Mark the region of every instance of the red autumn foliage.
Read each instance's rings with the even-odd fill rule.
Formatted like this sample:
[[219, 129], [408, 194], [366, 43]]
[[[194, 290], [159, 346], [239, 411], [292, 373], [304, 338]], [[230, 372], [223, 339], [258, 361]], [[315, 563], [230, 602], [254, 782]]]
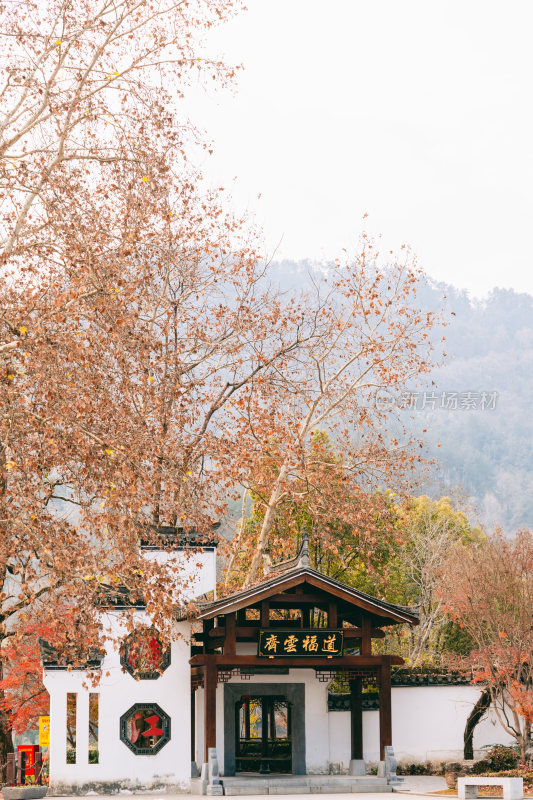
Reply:
[[49, 713], [49, 696], [42, 682], [42, 667], [38, 642], [39, 637], [50, 638], [52, 631], [47, 625], [26, 626], [21, 636], [11, 637], [4, 647], [4, 676], [0, 681], [0, 709], [8, 714], [13, 731], [18, 734], [38, 727], [38, 717]]

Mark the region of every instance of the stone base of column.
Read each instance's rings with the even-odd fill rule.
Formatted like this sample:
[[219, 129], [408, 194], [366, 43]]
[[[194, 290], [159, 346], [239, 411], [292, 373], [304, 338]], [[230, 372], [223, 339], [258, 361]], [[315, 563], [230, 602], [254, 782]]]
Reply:
[[349, 766], [349, 774], [355, 776], [362, 776], [366, 775], [366, 762], [362, 759], [351, 759]]

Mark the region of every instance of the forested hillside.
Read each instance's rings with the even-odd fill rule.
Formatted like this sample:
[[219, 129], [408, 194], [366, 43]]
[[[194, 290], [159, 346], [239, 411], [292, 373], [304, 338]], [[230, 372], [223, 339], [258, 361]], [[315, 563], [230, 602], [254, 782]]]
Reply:
[[[533, 471], [532, 467], [533, 419], [531, 412], [533, 393], [533, 296], [495, 288], [484, 301], [470, 299], [466, 292], [444, 284], [428, 283], [420, 297], [420, 306], [426, 309], [443, 308], [447, 320], [444, 364], [428, 377], [427, 385], [413, 386], [412, 408], [401, 413], [410, 430], [420, 435], [424, 428], [428, 455], [437, 461], [427, 477], [422, 476], [419, 490], [433, 494], [450, 494], [461, 497], [463, 506], [469, 503], [471, 516], [488, 526], [502, 525], [508, 530], [533, 525]], [[284, 261], [276, 264], [279, 283], [287, 288], [305, 284], [309, 279], [309, 271], [318, 267], [304, 262]], [[497, 395], [493, 409], [494, 391]]]

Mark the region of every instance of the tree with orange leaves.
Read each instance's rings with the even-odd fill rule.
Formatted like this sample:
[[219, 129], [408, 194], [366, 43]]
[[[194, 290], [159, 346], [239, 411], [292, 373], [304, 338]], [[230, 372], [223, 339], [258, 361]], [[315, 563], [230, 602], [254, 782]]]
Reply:
[[519, 743], [522, 760], [533, 763], [533, 745], [531, 734], [533, 719], [533, 630], [532, 619], [533, 597], [533, 535], [528, 531], [521, 531], [509, 540], [501, 534], [467, 547], [458, 546], [450, 553], [443, 572], [440, 590], [448, 611], [470, 636], [475, 645], [469, 659], [477, 682], [486, 687], [490, 693], [492, 705], [502, 726]]

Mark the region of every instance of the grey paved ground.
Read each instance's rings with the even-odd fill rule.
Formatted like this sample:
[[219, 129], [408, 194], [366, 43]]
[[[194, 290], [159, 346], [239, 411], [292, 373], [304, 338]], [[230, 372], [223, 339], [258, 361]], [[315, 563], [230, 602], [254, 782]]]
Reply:
[[[344, 794], [334, 793], [336, 794], [322, 794], [318, 795], [314, 794], [305, 795], [301, 794], [295, 795], [276, 795], [276, 800], [293, 800], [307, 796], [315, 798], [320, 797], [320, 800], [353, 800], [356, 798], [368, 798], [368, 800], [391, 800], [391, 793], [358, 794], [354, 793]], [[157, 795], [133, 795], [138, 800], [183, 800], [183, 798], [189, 798], [192, 800], [205, 800], [205, 796], [182, 794], [178, 795], [162, 794]], [[419, 793], [408, 791], [408, 796], [414, 800], [427, 800], [428, 796], [433, 796], [423, 793]], [[241, 795], [238, 800], [257, 800], [258, 795]], [[80, 800], [80, 796], [72, 797], [63, 796], [61, 800]]]
[[443, 776], [404, 776], [404, 782], [400, 787], [402, 791], [409, 791], [410, 794], [419, 793], [423, 794], [426, 793], [438, 792], [447, 788], [446, 782]]

